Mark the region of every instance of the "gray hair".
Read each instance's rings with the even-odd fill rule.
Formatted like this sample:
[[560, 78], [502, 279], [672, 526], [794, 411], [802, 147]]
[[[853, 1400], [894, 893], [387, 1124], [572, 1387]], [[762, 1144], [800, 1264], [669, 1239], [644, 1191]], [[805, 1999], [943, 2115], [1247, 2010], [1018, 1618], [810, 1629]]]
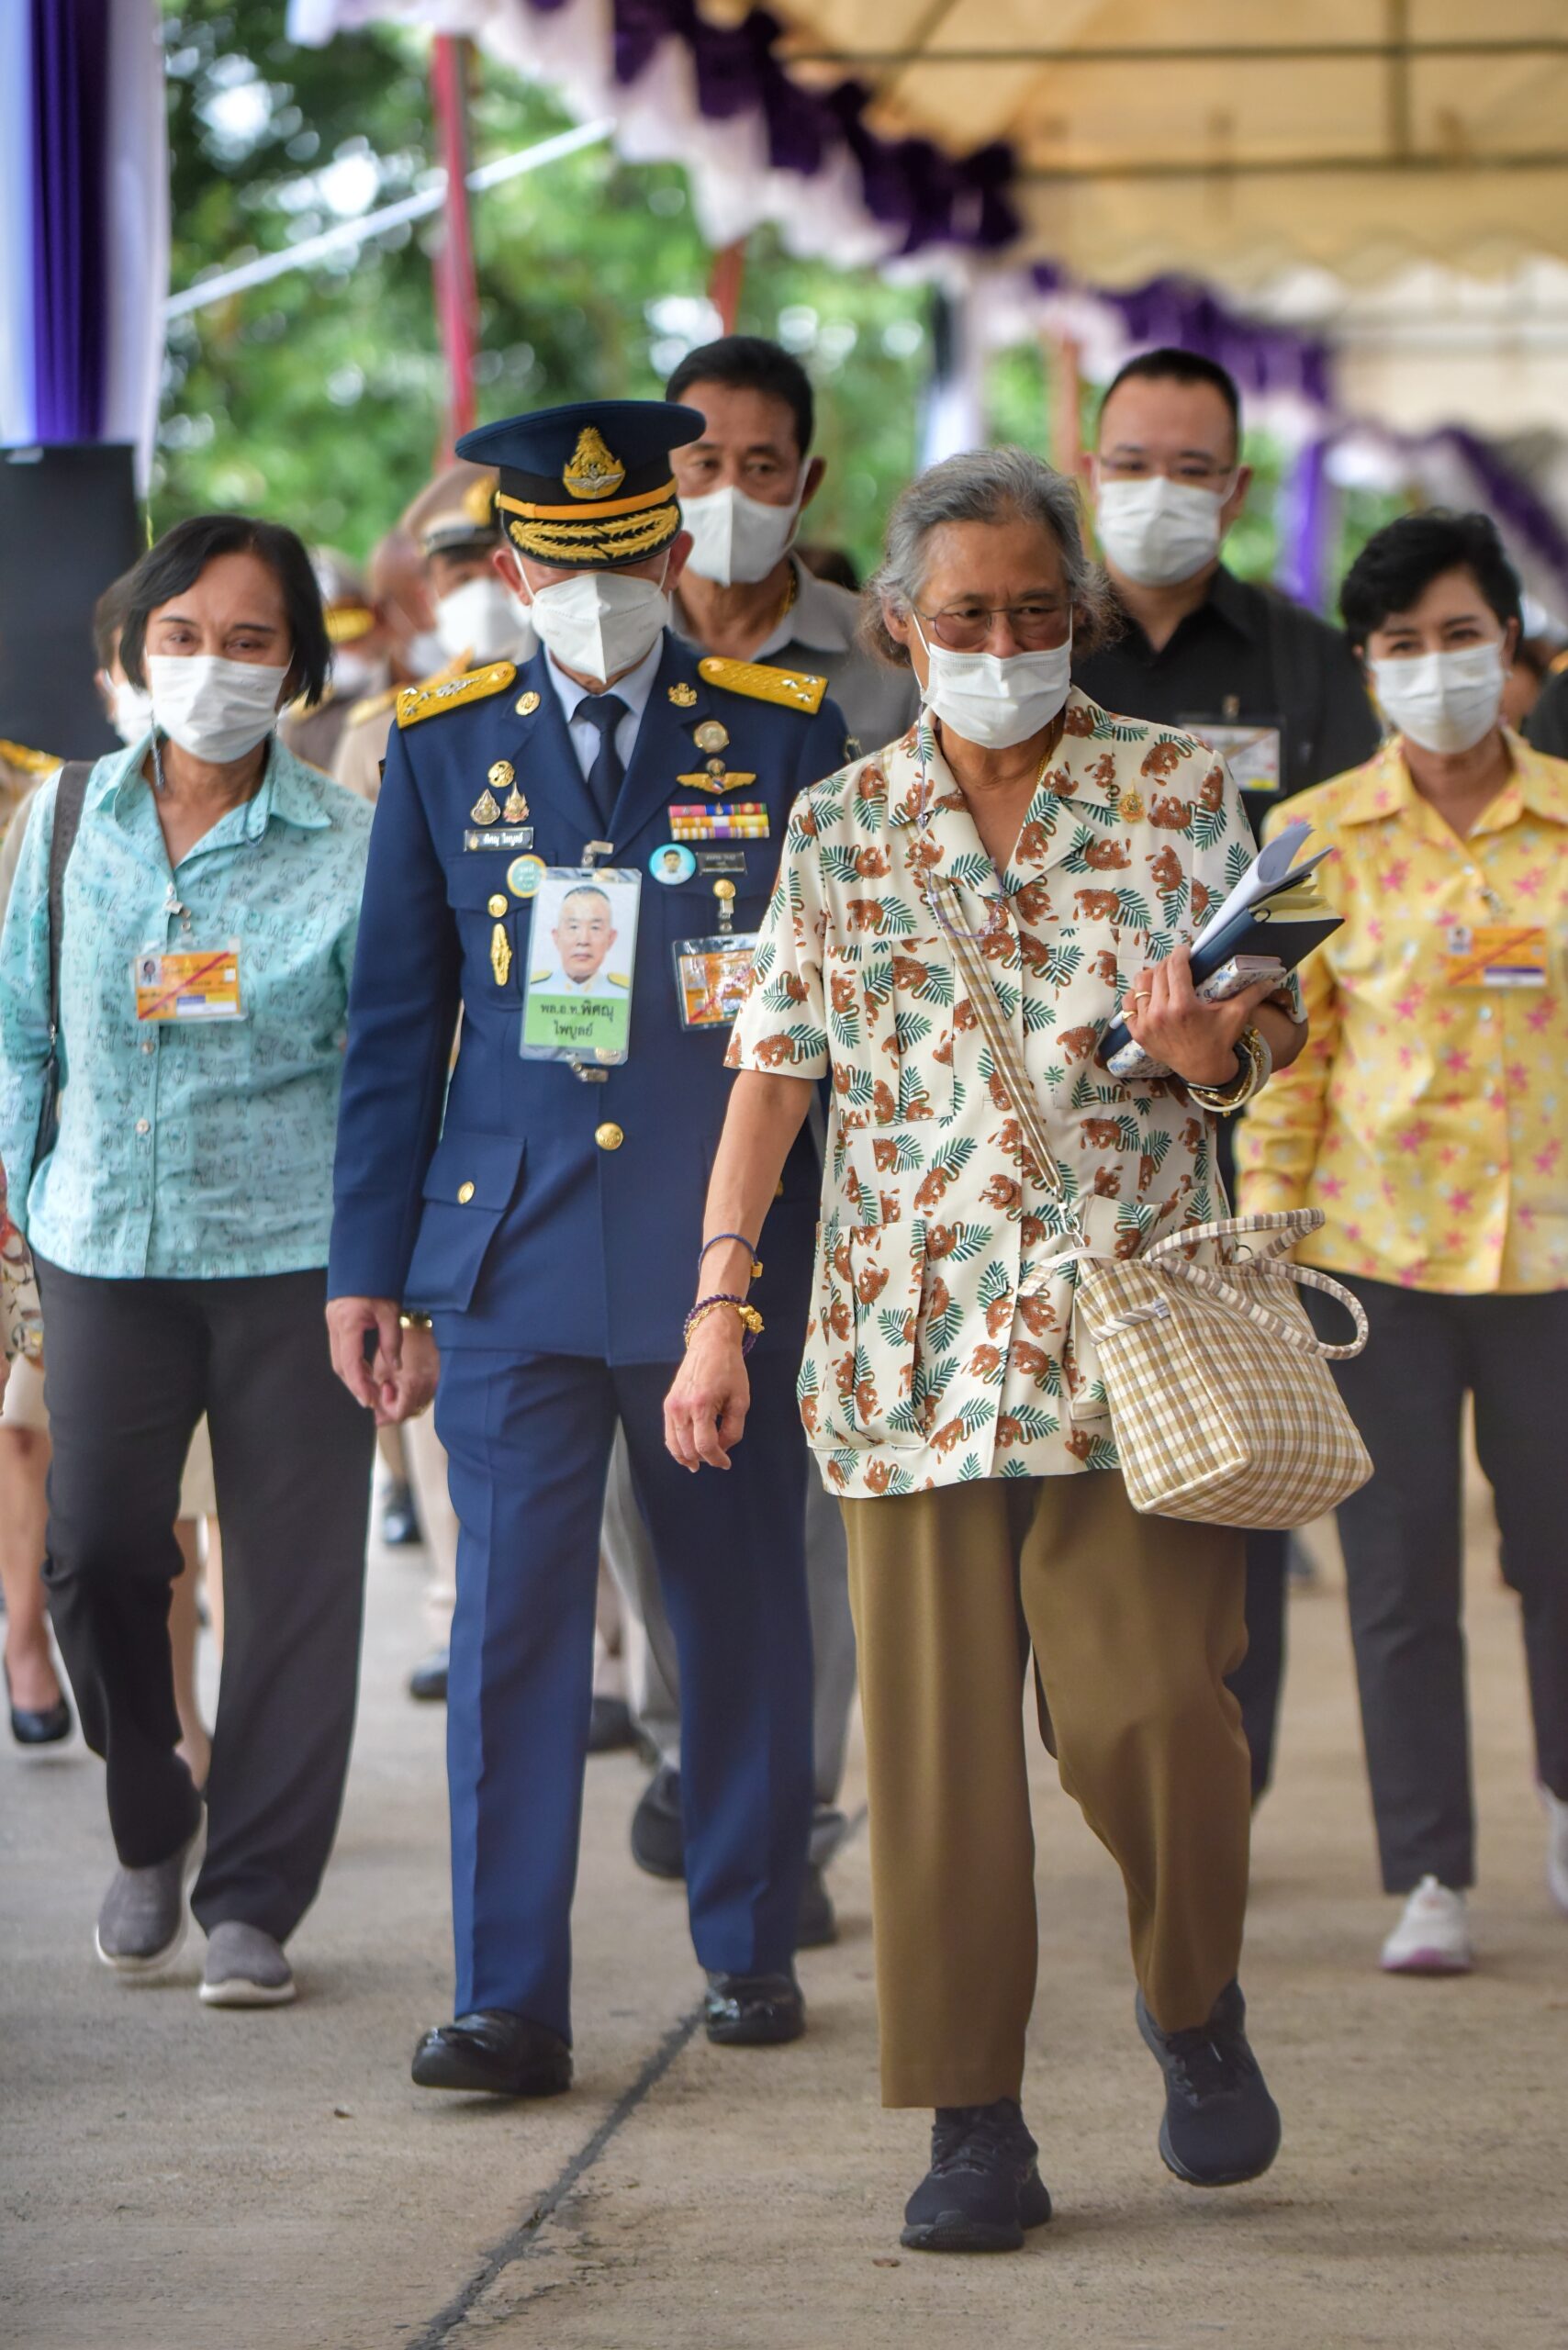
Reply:
[[883, 562], [866, 587], [859, 629], [867, 648], [892, 666], [908, 665], [909, 654], [887, 628], [884, 605], [902, 615], [915, 606], [924, 587], [929, 539], [937, 529], [953, 523], [996, 522], [1015, 518], [1037, 523], [1050, 535], [1060, 554], [1072, 604], [1075, 651], [1091, 652], [1115, 632], [1108, 584], [1085, 548], [1077, 487], [1070, 477], [1019, 446], [965, 451], [936, 464], [912, 481], [898, 497], [888, 520]]

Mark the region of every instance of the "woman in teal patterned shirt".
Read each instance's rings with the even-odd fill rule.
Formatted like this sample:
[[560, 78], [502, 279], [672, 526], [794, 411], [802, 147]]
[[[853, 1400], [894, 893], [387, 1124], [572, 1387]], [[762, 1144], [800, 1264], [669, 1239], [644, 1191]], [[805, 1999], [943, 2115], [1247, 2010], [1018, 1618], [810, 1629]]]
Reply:
[[[40, 1278], [53, 1448], [48, 1570], [51, 1611], [89, 1745], [106, 1758], [109, 1819], [119, 1863], [99, 1913], [97, 1954], [120, 1973], [143, 1975], [171, 1959], [184, 1937], [186, 1891], [209, 1940], [201, 1998], [217, 2005], [279, 2005], [295, 1995], [284, 1943], [316, 1894], [335, 1829], [353, 1725], [373, 1428], [331, 1373], [322, 1313], [342, 1045], [371, 811], [286, 751], [274, 731], [280, 708], [319, 699], [330, 658], [319, 595], [303, 544], [286, 529], [217, 515], [177, 525], [130, 574], [121, 657], [129, 678], [151, 692], [153, 732], [92, 767], [65, 872], [61, 931], [58, 1136], [41, 1132], [50, 1066], [50, 866], [60, 786], [51, 780], [35, 800], [0, 946], [0, 1159]], [[209, 1420], [225, 1537], [226, 1649], [205, 1809], [181, 1758], [166, 1631], [180, 1468], [203, 1412]]]

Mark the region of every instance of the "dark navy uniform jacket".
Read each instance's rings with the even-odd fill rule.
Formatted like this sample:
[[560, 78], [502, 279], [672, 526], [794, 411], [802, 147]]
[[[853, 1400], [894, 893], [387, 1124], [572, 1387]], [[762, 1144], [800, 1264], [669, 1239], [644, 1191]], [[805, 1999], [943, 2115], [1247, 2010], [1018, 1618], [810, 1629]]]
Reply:
[[[392, 737], [374, 825], [353, 979], [336, 1159], [329, 1293], [383, 1296], [433, 1315], [441, 1344], [587, 1356], [624, 1364], [675, 1361], [693, 1294], [705, 1193], [732, 1081], [722, 1064], [730, 1030], [685, 1031], [679, 1023], [672, 948], [678, 940], [719, 931], [711, 875], [666, 886], [649, 877], [649, 857], [671, 838], [669, 806], [707, 797], [678, 778], [705, 769], [694, 730], [712, 719], [727, 729], [726, 766], [756, 778], [725, 797], [766, 803], [770, 837], [716, 845], [745, 860], [733, 903], [736, 932], [759, 926], [778, 864], [789, 809], [797, 793], [844, 764], [845, 724], [831, 701], [814, 714], [703, 681], [695, 653], [669, 635], [608, 833], [594, 810], [542, 650], [501, 688], [401, 726]], [[521, 1058], [522, 992], [535, 950], [530, 936], [532, 903], [508, 890], [515, 848], [465, 848], [492, 765], [508, 760], [529, 805], [531, 852], [549, 866], [578, 866], [588, 842], [609, 836], [615, 854], [598, 861], [643, 874], [628, 1062], [586, 1082], [567, 1064]], [[767, 1325], [760, 1346], [800, 1348], [805, 1330], [820, 1178], [815, 1148], [803, 1127], [761, 1236], [765, 1273], [751, 1292]], [[501, 984], [492, 964], [492, 897], [505, 897], [510, 969]], [[455, 1069], [447, 1080], [460, 1010], [463, 1021]]]

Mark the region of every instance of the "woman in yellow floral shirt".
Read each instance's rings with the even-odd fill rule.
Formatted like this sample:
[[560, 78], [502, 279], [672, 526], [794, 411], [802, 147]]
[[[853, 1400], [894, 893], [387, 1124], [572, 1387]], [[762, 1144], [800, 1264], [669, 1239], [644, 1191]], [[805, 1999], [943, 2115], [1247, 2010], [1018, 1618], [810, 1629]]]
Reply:
[[1345, 924], [1303, 970], [1312, 1041], [1294, 1069], [1251, 1113], [1238, 1139], [1247, 1211], [1320, 1206], [1326, 1224], [1297, 1253], [1332, 1270], [1361, 1297], [1372, 1327], [1367, 1354], [1335, 1368], [1374, 1462], [1375, 1475], [1338, 1513], [1383, 1886], [1406, 1900], [1382, 1953], [1389, 1972], [1464, 1972], [1472, 1964], [1464, 1891], [1473, 1882], [1473, 1835], [1462, 1619], [1461, 1426], [1465, 1393], [1473, 1397], [1476, 1445], [1495, 1497], [1506, 1574], [1520, 1594], [1552, 1894], [1568, 1910], [1568, 1594], [1562, 1392], [1568, 1363], [1568, 766], [1534, 751], [1500, 722], [1502, 691], [1520, 622], [1519, 587], [1487, 518], [1428, 513], [1397, 520], [1368, 543], [1342, 589], [1343, 617], [1396, 734], [1370, 763], [1290, 802], [1336, 850], [1329, 891]]
[[[1237, 1975], [1246, 1890], [1250, 1776], [1237, 1705], [1223, 1684], [1244, 1648], [1241, 1535], [1133, 1513], [1118, 1467], [1093, 1362], [1073, 1343], [1071, 1248], [1122, 1251], [1220, 1214], [1210, 1109], [1238, 1106], [1303, 1033], [1277, 1006], [1197, 1004], [1182, 941], [1249, 857], [1245, 818], [1225, 766], [1190, 737], [1111, 717], [1069, 686], [1071, 638], [1092, 639], [1100, 607], [1070, 484], [1029, 455], [1006, 449], [952, 459], [913, 484], [894, 509], [878, 591], [885, 651], [913, 665], [926, 709], [910, 736], [820, 784], [799, 801], [730, 1058], [740, 1071], [708, 1200], [706, 1259], [689, 1349], [666, 1412], [670, 1449], [689, 1467], [725, 1464], [746, 1411], [739, 1314], [754, 1239], [818, 1081], [830, 1078], [833, 1103], [814, 1301], [801, 1379], [802, 1413], [825, 1480], [845, 1498], [868, 1746], [885, 2101], [936, 2109], [931, 2171], [908, 2205], [904, 2242], [923, 2249], [1011, 2248], [1050, 2210], [1018, 2103], [1036, 1964], [1033, 1849], [1020, 1705], [1030, 1643], [1063, 1777], [1125, 1872], [1142, 2031], [1166, 2073], [1165, 2160], [1193, 2183], [1224, 2184], [1268, 2167], [1279, 2120], [1247, 2043]], [[1096, 1048], [1130, 992], [1135, 1033], [1184, 1080], [1122, 1085], [1096, 1065]], [[1045, 1121], [1054, 1164], [1038, 1164], [1014, 1106], [1026, 1086]]]

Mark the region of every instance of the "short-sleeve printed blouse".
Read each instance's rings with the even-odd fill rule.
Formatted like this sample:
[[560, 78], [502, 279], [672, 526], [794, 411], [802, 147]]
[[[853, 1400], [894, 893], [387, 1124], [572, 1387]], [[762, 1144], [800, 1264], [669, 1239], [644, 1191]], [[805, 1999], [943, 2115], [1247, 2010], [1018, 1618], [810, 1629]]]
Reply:
[[[1038, 782], [1008, 867], [1000, 878], [939, 752], [924, 787], [915, 733], [831, 777], [795, 803], [780, 872], [729, 1056], [733, 1067], [832, 1080], [833, 1105], [814, 1290], [800, 1387], [802, 1419], [830, 1488], [862, 1497], [996, 1474], [1044, 1476], [1116, 1465], [1107, 1426], [1092, 1418], [1092, 1366], [1075, 1361], [1070, 1326], [1074, 1270], [1062, 1257], [1085, 1227], [1094, 1246], [1133, 1253], [1150, 1237], [1196, 1225], [1226, 1213], [1215, 1164], [1213, 1124], [1174, 1082], [1118, 1083], [1093, 1058], [1134, 975], [1191, 934], [1254, 854], [1240, 799], [1223, 762], [1188, 735], [1109, 715], [1074, 689], [1058, 748]], [[941, 894], [948, 924], [968, 914], [1035, 1090], [1066, 1195], [1043, 1181], [986, 1048], [949, 933], [934, 910], [928, 871], [959, 886]]]

